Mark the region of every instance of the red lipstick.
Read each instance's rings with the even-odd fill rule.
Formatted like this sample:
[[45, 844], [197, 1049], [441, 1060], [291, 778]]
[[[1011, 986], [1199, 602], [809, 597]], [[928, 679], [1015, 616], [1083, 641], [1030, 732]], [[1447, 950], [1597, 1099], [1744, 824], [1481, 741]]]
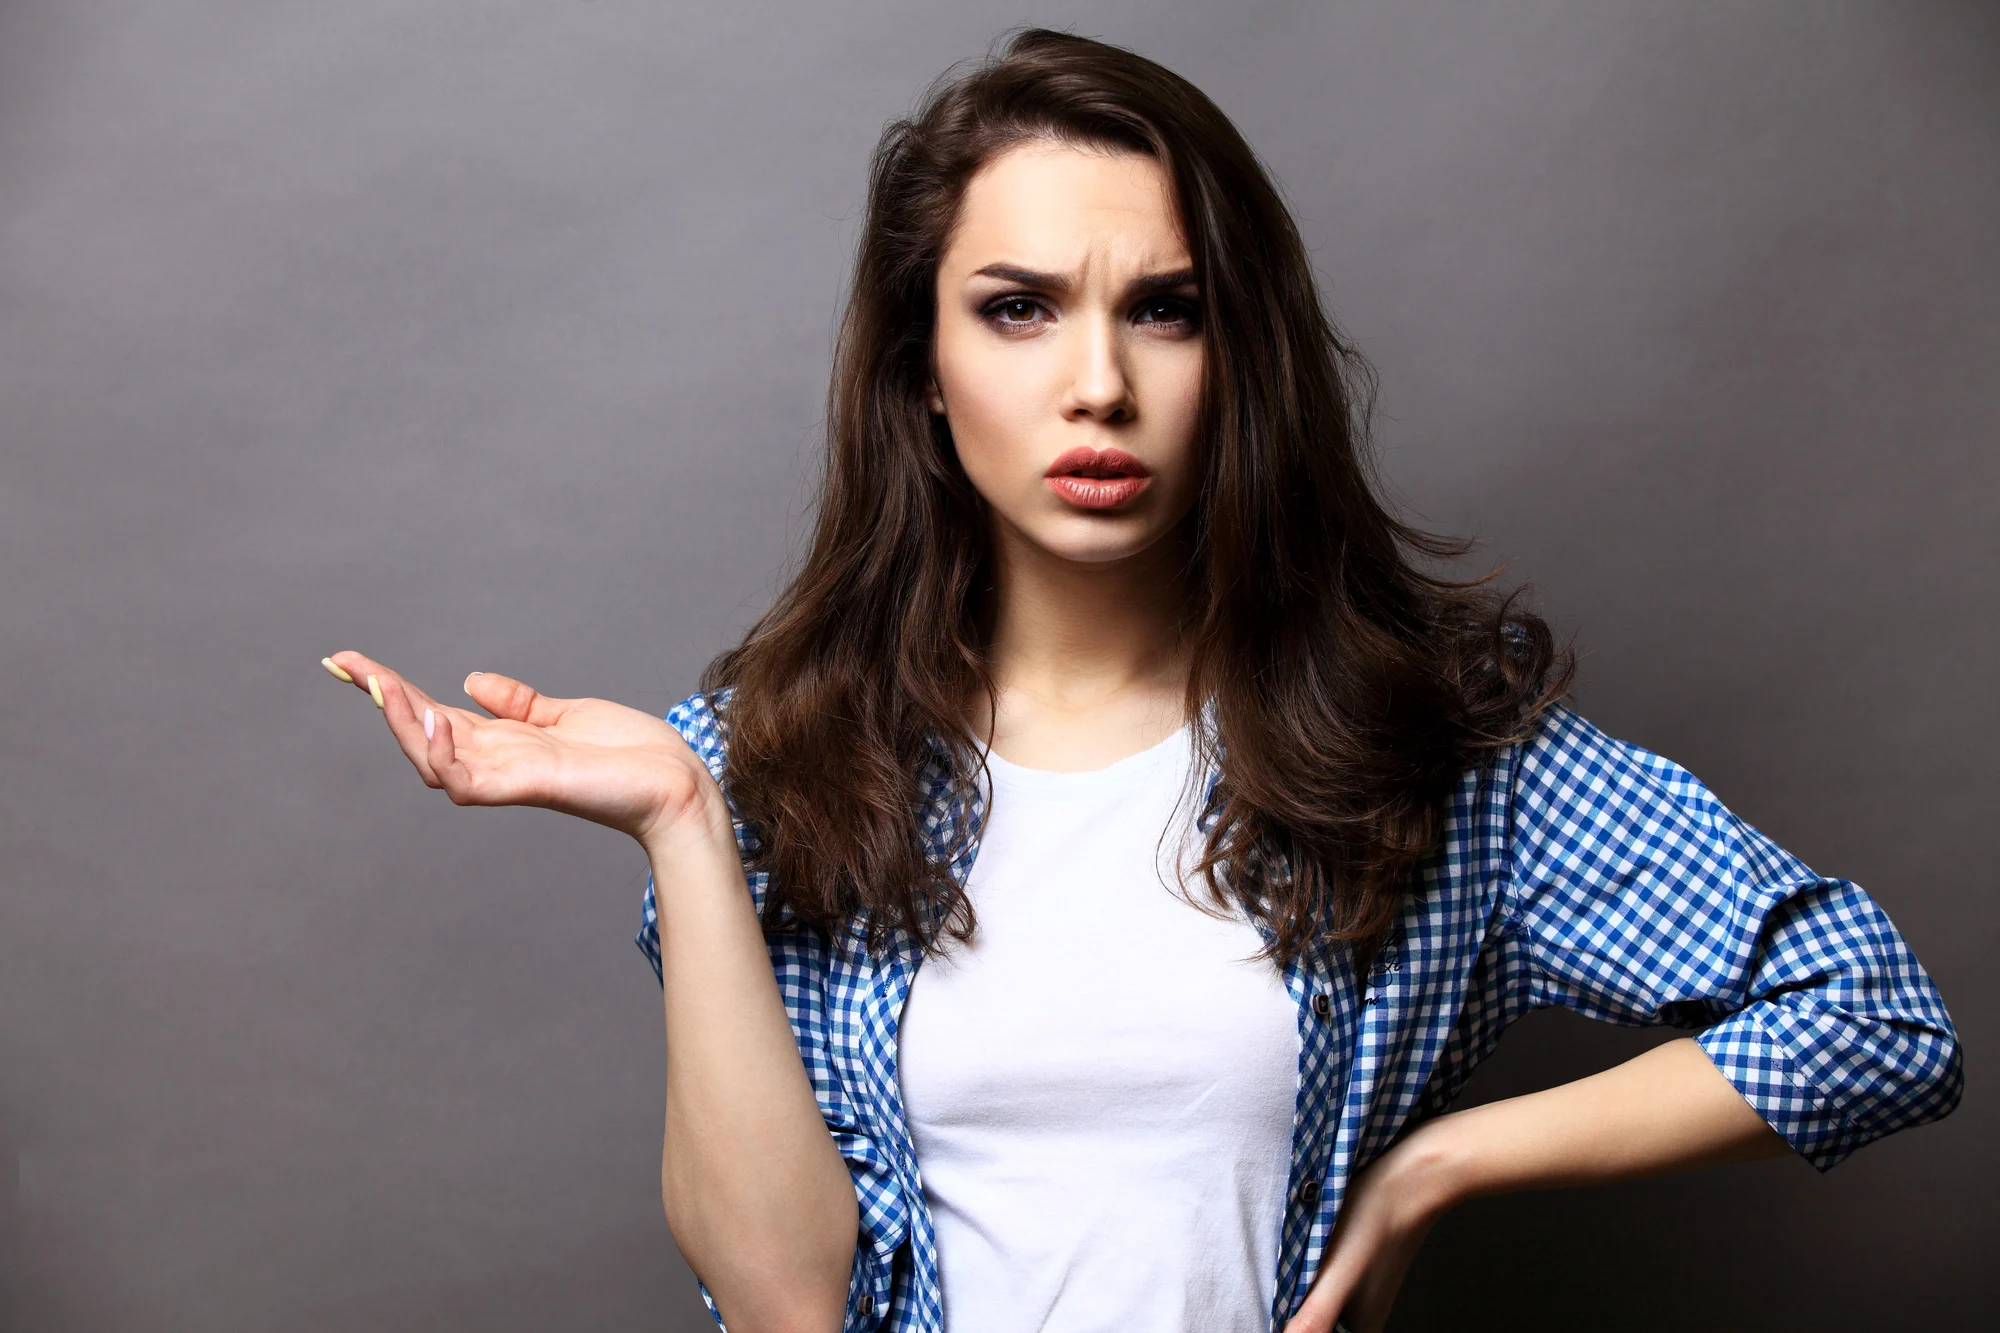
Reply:
[[1099, 450], [1086, 446], [1077, 446], [1064, 452], [1049, 467], [1045, 475], [1046, 484], [1062, 499], [1082, 509], [1110, 509], [1126, 503], [1150, 485], [1150, 472], [1136, 457], [1116, 447]]

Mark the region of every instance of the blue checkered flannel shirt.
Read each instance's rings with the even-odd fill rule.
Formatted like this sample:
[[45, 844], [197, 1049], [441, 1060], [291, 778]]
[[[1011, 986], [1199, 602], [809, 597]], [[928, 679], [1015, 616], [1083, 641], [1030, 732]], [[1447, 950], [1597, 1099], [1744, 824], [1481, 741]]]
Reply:
[[[1946, 1115], [1958, 1102], [1963, 1080], [1955, 1030], [1934, 984], [1882, 910], [1853, 882], [1822, 877], [1735, 815], [1680, 765], [1604, 734], [1569, 707], [1555, 707], [1530, 739], [1467, 771], [1453, 793], [1444, 838], [1365, 978], [1341, 952], [1302, 955], [1285, 971], [1301, 1034], [1291, 1169], [1280, 1235], [1272, 1329], [1294, 1314], [1311, 1285], [1349, 1180], [1413, 1121], [1443, 1111], [1509, 1024], [1532, 1009], [1559, 1005], [1610, 1023], [1688, 1028], [1722, 1073], [1801, 1156], [1823, 1171], [1874, 1138]], [[934, 1234], [899, 1093], [896, 1066], [898, 1019], [921, 955], [906, 932], [886, 955], [871, 957], [855, 937], [825, 948], [805, 932], [770, 937], [768, 949], [794, 1033], [827, 1125], [855, 1180], [861, 1225], [844, 1326], [846, 1332], [942, 1333], [943, 1313]], [[941, 859], [964, 827], [974, 834], [951, 869], [963, 884], [985, 808], [977, 789], [955, 796], [941, 745], [918, 779], [926, 842]], [[688, 697], [665, 714], [727, 792], [724, 739], [712, 703], [727, 703], [728, 689]], [[653, 886], [649, 876], [637, 944], [661, 971]], [[748, 856], [756, 836], [738, 819], [738, 847]], [[747, 877], [760, 908], [769, 873]], [[1198, 825], [1205, 832], [1219, 811], [1207, 803]]]

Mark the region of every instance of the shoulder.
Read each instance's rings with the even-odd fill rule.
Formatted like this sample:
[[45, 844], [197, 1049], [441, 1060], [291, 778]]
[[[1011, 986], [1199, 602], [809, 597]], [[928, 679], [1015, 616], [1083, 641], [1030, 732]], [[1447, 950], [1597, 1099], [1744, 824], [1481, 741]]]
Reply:
[[[689, 746], [702, 760], [722, 791], [732, 821], [739, 850], [747, 860], [761, 849], [762, 839], [754, 825], [747, 821], [739, 804], [736, 790], [726, 777], [729, 729], [727, 710], [735, 686], [727, 685], [710, 692], [696, 691], [672, 706], [665, 715], [665, 720], [677, 730]], [[760, 887], [753, 882], [760, 904], [762, 895]]]
[[675, 727], [689, 747], [702, 759], [713, 777], [720, 783], [726, 764], [727, 730], [723, 715], [734, 686], [725, 686], [713, 692], [696, 691], [672, 706], [663, 719]]
[[1612, 737], [1566, 705], [1548, 712], [1537, 731], [1519, 747], [1509, 794], [1513, 861], [1523, 880], [1599, 873], [1617, 881], [1642, 873], [1656, 873], [1694, 884], [1740, 879], [1769, 883], [1799, 883], [1812, 876], [1805, 866], [1729, 808], [1705, 783], [1678, 762], [1639, 745]]
[[1667, 801], [1697, 810], [1713, 806], [1711, 813], [1720, 813], [1720, 803], [1692, 773], [1671, 759], [1636, 744], [1610, 736], [1566, 703], [1558, 703], [1545, 712], [1533, 733], [1519, 745], [1512, 759], [1511, 787], [1517, 817], [1538, 812], [1557, 817], [1586, 810], [1613, 809], [1630, 802]]

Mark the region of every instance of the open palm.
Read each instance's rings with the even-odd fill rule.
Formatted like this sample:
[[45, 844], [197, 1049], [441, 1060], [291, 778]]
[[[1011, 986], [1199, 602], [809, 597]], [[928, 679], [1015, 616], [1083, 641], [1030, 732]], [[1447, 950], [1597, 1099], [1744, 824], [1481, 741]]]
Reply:
[[601, 698], [566, 699], [546, 697], [519, 680], [491, 673], [473, 673], [465, 683], [465, 692], [492, 716], [443, 705], [383, 665], [355, 651], [341, 651], [326, 660], [366, 692], [371, 678], [380, 689], [379, 703], [392, 734], [427, 785], [444, 790], [456, 805], [529, 805], [557, 810], [623, 831], [640, 840], [683, 827], [704, 834], [728, 830], [719, 787], [674, 727], [657, 717]]

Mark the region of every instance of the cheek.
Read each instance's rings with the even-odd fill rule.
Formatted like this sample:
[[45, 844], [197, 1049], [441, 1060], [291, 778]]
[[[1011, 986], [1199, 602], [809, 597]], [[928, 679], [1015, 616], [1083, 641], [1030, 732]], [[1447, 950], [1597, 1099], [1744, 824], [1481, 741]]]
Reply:
[[1198, 416], [1203, 386], [1203, 357], [1198, 347], [1185, 360], [1178, 370], [1171, 392], [1172, 407], [1178, 427], [1191, 436]]
[[1046, 410], [1041, 376], [1037, 373], [1035, 359], [1014, 348], [998, 348], [975, 339], [939, 336], [938, 373], [954, 438], [968, 474], [978, 479], [985, 463], [998, 464], [1031, 447], [1035, 423]]
[[1145, 404], [1159, 432], [1154, 442], [1156, 446], [1177, 453], [1185, 460], [1191, 457], [1203, 388], [1203, 353], [1199, 344], [1160, 350], [1146, 362], [1146, 379], [1139, 385], [1141, 402]]

